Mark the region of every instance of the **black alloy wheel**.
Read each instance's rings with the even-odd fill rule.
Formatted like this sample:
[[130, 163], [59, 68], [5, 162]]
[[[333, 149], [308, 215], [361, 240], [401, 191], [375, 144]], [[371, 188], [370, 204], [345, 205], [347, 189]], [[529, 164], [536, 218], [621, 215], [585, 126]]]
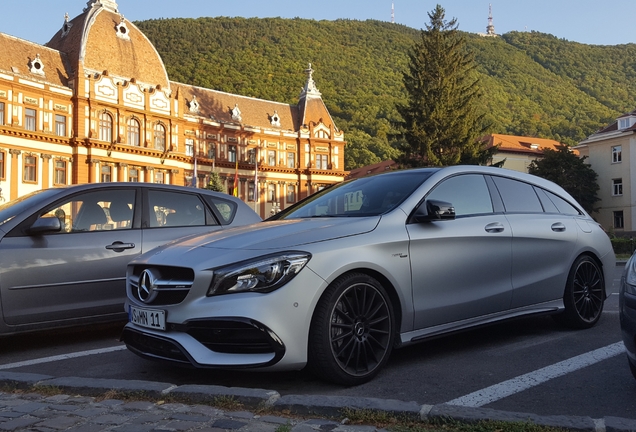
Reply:
[[583, 329], [593, 327], [599, 319], [602, 313], [605, 297], [605, 284], [602, 270], [593, 258], [584, 255], [578, 258], [573, 265], [570, 271], [568, 278], [564, 296], [564, 300], [565, 310], [562, 317], [566, 325], [574, 328]]
[[313, 318], [310, 332], [309, 367], [322, 378], [344, 385], [359, 385], [373, 378], [387, 361], [392, 349], [395, 329], [393, 308], [386, 292], [376, 280], [365, 274], [353, 273], [344, 276], [333, 283], [326, 291], [318, 305]]

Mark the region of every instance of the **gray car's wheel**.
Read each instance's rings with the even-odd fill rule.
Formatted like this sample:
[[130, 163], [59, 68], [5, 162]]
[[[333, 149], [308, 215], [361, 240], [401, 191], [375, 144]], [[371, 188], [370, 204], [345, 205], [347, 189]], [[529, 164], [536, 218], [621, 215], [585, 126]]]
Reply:
[[582, 329], [594, 326], [599, 319], [602, 313], [605, 297], [605, 284], [602, 271], [598, 264], [590, 256], [581, 256], [574, 263], [571, 269], [568, 277], [564, 295], [564, 302], [565, 310], [561, 317], [564, 323], [570, 327]]
[[380, 283], [370, 276], [360, 273], [352, 273], [344, 276], [332, 283], [323, 295], [315, 310], [310, 329], [308, 367], [321, 378], [343, 385], [359, 385], [373, 378], [387, 361], [393, 346], [395, 329], [393, 308], [390, 299]]

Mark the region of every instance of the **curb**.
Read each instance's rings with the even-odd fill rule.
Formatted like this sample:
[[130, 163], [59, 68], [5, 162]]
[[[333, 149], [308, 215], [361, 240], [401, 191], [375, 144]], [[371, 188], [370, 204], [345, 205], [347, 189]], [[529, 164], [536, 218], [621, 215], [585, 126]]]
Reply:
[[22, 389], [30, 389], [34, 386], [53, 387], [62, 391], [87, 396], [98, 396], [107, 391], [117, 391], [127, 393], [139, 393], [143, 395], [159, 398], [169, 395], [176, 397], [182, 402], [198, 404], [213, 402], [215, 398], [225, 397], [235, 399], [249, 409], [268, 408], [293, 415], [342, 418], [344, 409], [373, 411], [415, 421], [455, 421], [465, 423], [475, 423], [481, 421], [526, 422], [541, 426], [554, 427], [574, 431], [611, 432], [624, 432], [636, 430], [636, 420], [609, 416], [599, 419], [583, 416], [541, 416], [528, 413], [508, 412], [484, 408], [464, 407], [444, 404], [432, 405], [421, 405], [416, 403], [390, 399], [364, 398], [341, 396], [289, 395], [282, 396], [275, 390], [239, 388], [208, 385], [187, 385], [179, 386], [167, 383], [137, 380], [125, 380], [70, 377], [55, 377], [46, 375], [27, 373], [0, 372], [0, 385], [13, 386]]

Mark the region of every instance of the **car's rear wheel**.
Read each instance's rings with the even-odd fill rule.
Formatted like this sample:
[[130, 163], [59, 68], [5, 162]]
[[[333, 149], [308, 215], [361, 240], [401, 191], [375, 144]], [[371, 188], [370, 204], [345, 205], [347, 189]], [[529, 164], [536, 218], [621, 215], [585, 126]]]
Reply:
[[570, 327], [582, 329], [594, 326], [599, 319], [602, 313], [605, 297], [605, 284], [602, 270], [595, 260], [585, 255], [578, 258], [573, 265], [571, 269], [568, 277], [564, 295], [564, 302], [565, 310], [561, 317], [564, 323]]
[[377, 280], [365, 274], [359, 273], [351, 273], [340, 278], [330, 285], [319, 302], [313, 316], [310, 330], [308, 366], [316, 374], [322, 378], [337, 383], [347, 385], [357, 385], [368, 381], [376, 375], [387, 361], [393, 346], [395, 328], [393, 307], [385, 290]]

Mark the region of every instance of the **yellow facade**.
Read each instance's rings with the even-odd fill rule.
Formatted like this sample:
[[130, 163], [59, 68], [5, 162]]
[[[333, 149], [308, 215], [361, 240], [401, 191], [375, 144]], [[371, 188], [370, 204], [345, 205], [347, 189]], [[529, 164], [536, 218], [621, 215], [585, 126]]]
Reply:
[[206, 187], [211, 171], [219, 174], [228, 193], [233, 193], [236, 177], [238, 196], [249, 203], [265, 217], [326, 186], [344, 180], [344, 135], [335, 125], [314, 82], [312, 66], [305, 70], [305, 82], [297, 106], [241, 96], [170, 81], [160, 57], [148, 39], [120, 13], [114, 0], [89, 1], [83, 13], [71, 20], [65, 19], [56, 35], [43, 46], [0, 33], [0, 185], [5, 202], [35, 190], [72, 184], [117, 181], [135, 181]]

